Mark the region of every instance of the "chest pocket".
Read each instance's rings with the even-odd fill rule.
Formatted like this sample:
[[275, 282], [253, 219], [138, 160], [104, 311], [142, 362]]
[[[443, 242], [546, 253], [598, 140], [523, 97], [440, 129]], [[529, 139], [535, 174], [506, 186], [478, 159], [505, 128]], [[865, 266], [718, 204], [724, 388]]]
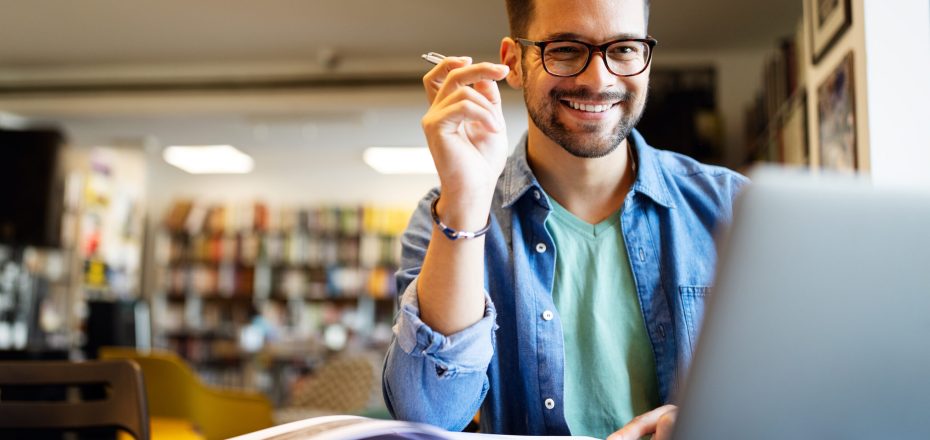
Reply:
[[693, 352], [703, 319], [706, 299], [710, 292], [710, 287], [706, 286], [691, 286], [681, 285], [679, 290], [683, 320], [690, 347]]

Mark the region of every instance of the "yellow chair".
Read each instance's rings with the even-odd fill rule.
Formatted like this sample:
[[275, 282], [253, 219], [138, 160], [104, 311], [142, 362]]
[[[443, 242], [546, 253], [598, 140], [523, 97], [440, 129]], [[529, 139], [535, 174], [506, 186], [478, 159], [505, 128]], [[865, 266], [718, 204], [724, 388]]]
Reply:
[[178, 356], [172, 352], [159, 350], [140, 352], [130, 348], [114, 347], [104, 347], [99, 350], [100, 359], [131, 359], [138, 363], [143, 372], [148, 402], [149, 414], [154, 418], [158, 417], [189, 420], [207, 440], [224, 439], [273, 426], [272, 407], [268, 399], [260, 394], [217, 389], [204, 385], [189, 366]]

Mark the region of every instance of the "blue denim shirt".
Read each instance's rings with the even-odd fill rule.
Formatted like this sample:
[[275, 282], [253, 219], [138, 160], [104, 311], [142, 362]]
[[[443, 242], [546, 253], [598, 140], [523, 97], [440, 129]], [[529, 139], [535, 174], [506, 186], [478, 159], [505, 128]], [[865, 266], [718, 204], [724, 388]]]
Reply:
[[[563, 413], [563, 342], [561, 322], [551, 297], [556, 251], [544, 223], [551, 210], [548, 198], [527, 164], [525, 137], [508, 161], [497, 184], [491, 212], [491, 228], [485, 240], [485, 314], [481, 322], [448, 337], [431, 329], [419, 319], [416, 282], [433, 229], [429, 206], [439, 193], [435, 188], [419, 204], [402, 239], [402, 263], [397, 275], [400, 308], [394, 327], [394, 338], [384, 363], [383, 392], [389, 410], [395, 418], [432, 424], [451, 430], [462, 430], [480, 407], [482, 432], [530, 435], [570, 435]], [[713, 233], [717, 224], [731, 220], [733, 199], [748, 179], [727, 169], [701, 164], [685, 156], [651, 148], [636, 130], [629, 137], [636, 154], [637, 176], [621, 210], [621, 225], [648, 335], [654, 352], [661, 400], [669, 401], [680, 373], [687, 369], [702, 316], [705, 299], [714, 274], [716, 255]]]

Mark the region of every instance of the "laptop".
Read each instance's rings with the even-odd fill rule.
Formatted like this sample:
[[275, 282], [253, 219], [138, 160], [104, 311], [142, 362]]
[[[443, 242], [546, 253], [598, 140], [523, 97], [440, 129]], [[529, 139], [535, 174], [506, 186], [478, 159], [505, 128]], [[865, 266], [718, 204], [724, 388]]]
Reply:
[[680, 408], [673, 439], [841, 439], [930, 438], [930, 191], [876, 188], [867, 181], [849, 177], [820, 177], [768, 169], [758, 171], [736, 204], [733, 224], [722, 236], [717, 277], [693, 361], [677, 397]]

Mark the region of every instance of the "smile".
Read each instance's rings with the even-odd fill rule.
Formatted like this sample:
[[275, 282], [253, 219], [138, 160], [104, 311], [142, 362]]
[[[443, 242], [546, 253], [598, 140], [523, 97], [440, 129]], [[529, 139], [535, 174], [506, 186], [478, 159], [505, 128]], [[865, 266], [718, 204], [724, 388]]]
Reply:
[[607, 111], [618, 103], [597, 104], [583, 103], [568, 100], [562, 101], [567, 104], [570, 108], [581, 111], [593, 113], [601, 113]]

